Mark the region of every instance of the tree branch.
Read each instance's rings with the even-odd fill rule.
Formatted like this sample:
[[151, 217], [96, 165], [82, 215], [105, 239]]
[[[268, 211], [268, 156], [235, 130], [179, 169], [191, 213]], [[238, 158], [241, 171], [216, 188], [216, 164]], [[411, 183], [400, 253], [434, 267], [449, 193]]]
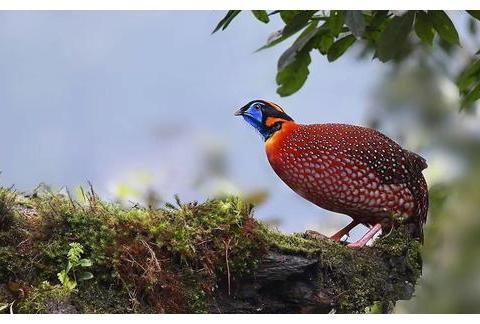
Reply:
[[[321, 238], [313, 239], [300, 234], [285, 235], [253, 219], [251, 205], [234, 197], [198, 203], [183, 204], [165, 209], [126, 208], [101, 201], [93, 191], [82, 201], [75, 201], [57, 193], [39, 193], [26, 197], [7, 189], [0, 189], [0, 305], [14, 302], [13, 311], [27, 313], [71, 312], [92, 313], [166, 312], [171, 313], [275, 313], [390, 312], [397, 300], [410, 298], [421, 271], [420, 244], [411, 238], [406, 229], [401, 227], [375, 241], [373, 246], [352, 250], [340, 243]], [[56, 274], [65, 268], [68, 245], [73, 242], [81, 244], [85, 253], [80, 257], [89, 259], [93, 264], [88, 270], [94, 274], [94, 279], [80, 282], [74, 291], [61, 285]]]

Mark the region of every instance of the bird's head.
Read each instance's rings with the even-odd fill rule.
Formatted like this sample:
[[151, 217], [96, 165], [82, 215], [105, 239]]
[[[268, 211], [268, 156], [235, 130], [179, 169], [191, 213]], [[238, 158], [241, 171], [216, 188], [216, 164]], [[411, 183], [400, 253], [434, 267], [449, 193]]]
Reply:
[[281, 129], [283, 123], [293, 121], [293, 119], [285, 113], [281, 107], [274, 103], [262, 100], [255, 100], [250, 102], [235, 112], [235, 116], [242, 116], [244, 120], [256, 129], [263, 137], [265, 141], [271, 137], [275, 132]]

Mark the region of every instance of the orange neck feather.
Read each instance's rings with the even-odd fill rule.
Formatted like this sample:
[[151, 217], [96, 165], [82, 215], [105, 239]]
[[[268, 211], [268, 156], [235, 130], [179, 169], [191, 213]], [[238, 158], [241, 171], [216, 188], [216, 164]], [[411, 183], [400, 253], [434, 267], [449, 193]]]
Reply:
[[[296, 129], [300, 126], [292, 121], [287, 121], [281, 120], [283, 121], [281, 129], [275, 132], [271, 137], [266, 140], [265, 145], [266, 152], [270, 161], [275, 157], [277, 149], [278, 149], [285, 138], [289, 135]], [[276, 118], [268, 118], [266, 122], [268, 123], [271, 119], [278, 119]], [[271, 124], [280, 121], [278, 120], [274, 121], [271, 121]]]

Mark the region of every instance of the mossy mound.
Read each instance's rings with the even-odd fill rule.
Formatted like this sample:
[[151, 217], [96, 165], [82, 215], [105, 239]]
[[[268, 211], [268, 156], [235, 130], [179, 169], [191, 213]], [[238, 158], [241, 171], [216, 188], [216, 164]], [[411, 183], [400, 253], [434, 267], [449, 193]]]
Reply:
[[[377, 240], [373, 247], [351, 250], [336, 242], [306, 238], [300, 234], [286, 235], [270, 228], [252, 218], [252, 206], [239, 198], [231, 197], [198, 203], [168, 205], [160, 210], [135, 207], [127, 209], [102, 201], [92, 192], [85, 194], [85, 202], [72, 201], [68, 196], [44, 192], [25, 197], [7, 189], [0, 189], [0, 306], [15, 302], [13, 308], [16, 312], [31, 313], [73, 312], [86, 313], [128, 313], [132, 312], [151, 313], [193, 313], [211, 312], [218, 292], [235, 295], [236, 288], [254, 277], [264, 258], [271, 251], [298, 255], [318, 261], [316, 288], [336, 298], [336, 310], [343, 312], [360, 312], [377, 301], [391, 303], [403, 295], [393, 283], [390, 296], [385, 296], [385, 290], [378, 282], [392, 282], [391, 264], [398, 257], [398, 281], [407, 279], [414, 285], [421, 271], [420, 245], [401, 230], [395, 231], [384, 238]], [[60, 284], [57, 274], [67, 266], [67, 256], [71, 242], [80, 243], [84, 250], [83, 256], [93, 263], [89, 269], [94, 279], [79, 282], [75, 289], [67, 289]], [[369, 286], [368, 280], [378, 281]], [[73, 280], [78, 275], [72, 270]]]

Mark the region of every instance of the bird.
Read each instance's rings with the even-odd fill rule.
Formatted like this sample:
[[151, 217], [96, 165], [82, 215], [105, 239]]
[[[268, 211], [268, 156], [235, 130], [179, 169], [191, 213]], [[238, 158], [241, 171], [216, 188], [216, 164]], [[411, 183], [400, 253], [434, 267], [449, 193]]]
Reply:
[[385, 233], [392, 230], [400, 220], [408, 226], [414, 238], [423, 243], [423, 227], [427, 219], [428, 205], [428, 187], [422, 171], [427, 168], [426, 160], [418, 154], [405, 149], [388, 137], [377, 130], [361, 126], [338, 123], [310, 124], [300, 124], [295, 122], [279, 105], [269, 101], [259, 99], [251, 101], [236, 111], [233, 115], [240, 116], [260, 134], [264, 142], [267, 159], [274, 171], [282, 181], [300, 196], [323, 209], [347, 215], [352, 218], [351, 222], [329, 238], [338, 242], [358, 225], [362, 224], [370, 228], [358, 241], [346, 245], [351, 248], [359, 248], [364, 246], [380, 231]]

